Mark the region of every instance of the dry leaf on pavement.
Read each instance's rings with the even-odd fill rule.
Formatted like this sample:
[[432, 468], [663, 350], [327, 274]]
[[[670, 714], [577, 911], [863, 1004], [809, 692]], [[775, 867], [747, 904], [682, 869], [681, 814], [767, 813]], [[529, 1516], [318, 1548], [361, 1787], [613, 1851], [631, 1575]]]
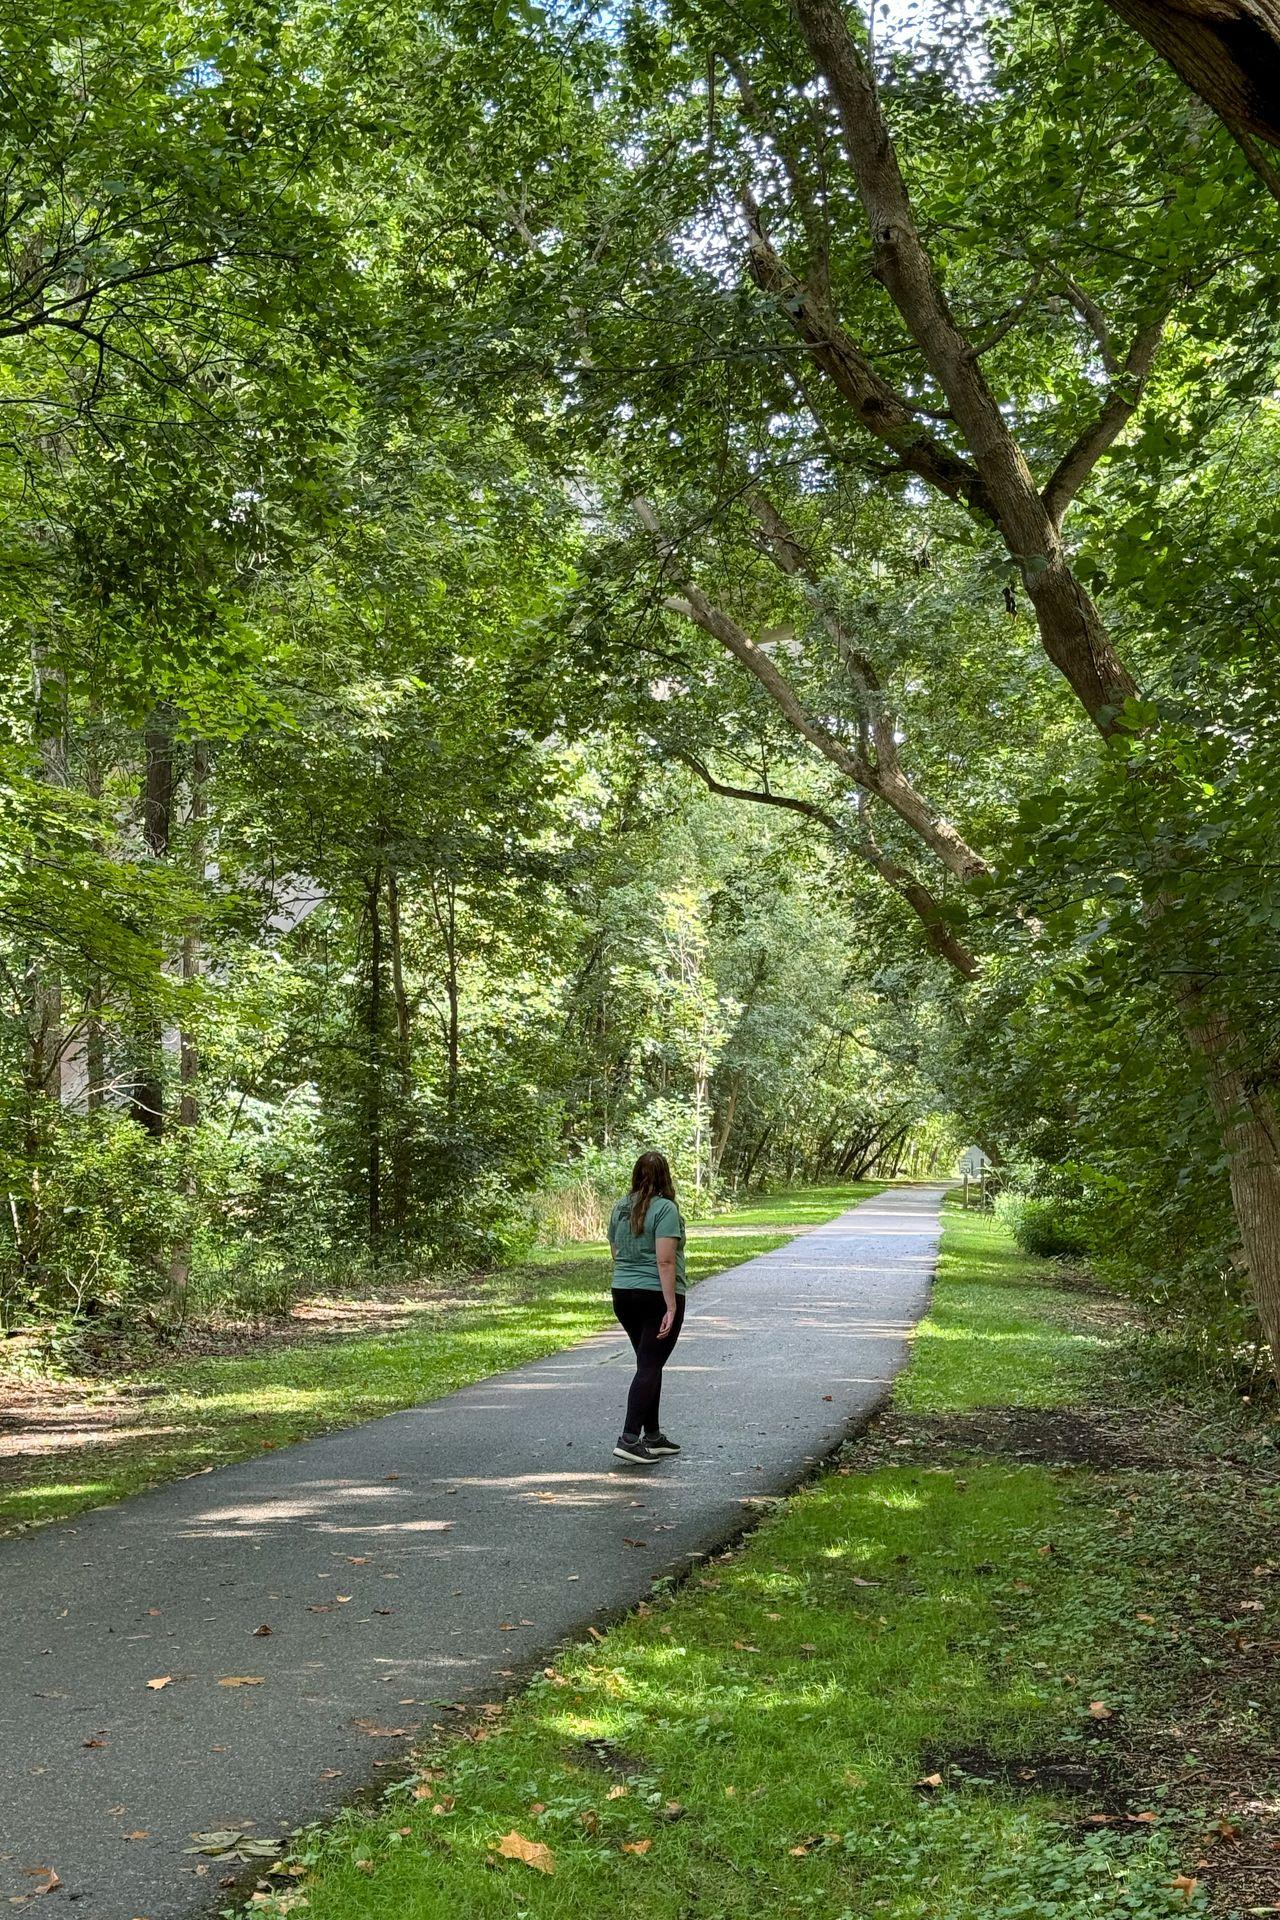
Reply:
[[171, 1684], [172, 1679], [172, 1675], [165, 1675], [150, 1679], [146, 1684], [148, 1690], [159, 1690], [164, 1688]]
[[222, 1687], [231, 1687], [254, 1686], [263, 1684], [263, 1676], [235, 1675], [220, 1677], [217, 1684]]

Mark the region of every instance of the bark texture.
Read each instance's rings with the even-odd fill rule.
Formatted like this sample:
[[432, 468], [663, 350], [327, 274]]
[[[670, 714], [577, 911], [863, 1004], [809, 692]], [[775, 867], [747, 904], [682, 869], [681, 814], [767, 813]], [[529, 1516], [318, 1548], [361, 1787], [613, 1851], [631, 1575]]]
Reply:
[[1113, 10], [1134, 27], [1217, 114], [1237, 138], [1280, 147], [1280, 0], [1109, 0]]

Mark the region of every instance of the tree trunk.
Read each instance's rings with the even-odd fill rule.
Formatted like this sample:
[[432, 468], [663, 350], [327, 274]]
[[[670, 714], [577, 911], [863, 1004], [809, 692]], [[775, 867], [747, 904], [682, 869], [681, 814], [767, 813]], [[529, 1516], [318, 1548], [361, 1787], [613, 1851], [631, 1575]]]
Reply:
[[376, 1242], [381, 1234], [381, 1156], [382, 1100], [381, 1071], [382, 971], [383, 964], [381, 906], [382, 866], [378, 862], [367, 884], [367, 900], [370, 930], [370, 974], [367, 1028], [367, 1081], [365, 1127], [366, 1131], [368, 1228], [371, 1240]]
[[[174, 763], [172, 714], [166, 709], [157, 707], [144, 733], [145, 767], [141, 798], [143, 840], [152, 858], [167, 858], [171, 840], [176, 777]], [[157, 1022], [147, 1021], [139, 1038], [143, 1058], [134, 1076], [131, 1097], [131, 1115], [155, 1140], [164, 1137], [164, 1090], [161, 1031]]]
[[442, 880], [433, 878], [431, 889], [435, 916], [444, 946], [445, 962], [445, 982], [447, 1009], [444, 1030], [446, 1057], [446, 1101], [450, 1121], [456, 1119], [460, 1074], [460, 997], [458, 967], [456, 885], [451, 875]]
[[1243, 1059], [1240, 1039], [1221, 1010], [1211, 1006], [1198, 984], [1190, 983], [1178, 989], [1178, 1003], [1188, 1041], [1205, 1068], [1213, 1108], [1227, 1156], [1232, 1201], [1256, 1310], [1276, 1368], [1280, 1371], [1280, 1121], [1273, 1100], [1254, 1083]]
[[387, 875], [387, 901], [388, 937], [396, 1028], [399, 1111], [391, 1145], [391, 1208], [393, 1229], [402, 1236], [407, 1228], [412, 1168], [413, 1052], [412, 1045], [412, 1016], [404, 978], [399, 883], [394, 868], [389, 868]]
[[1114, 11], [1132, 25], [1224, 122], [1272, 193], [1280, 199], [1280, 168], [1257, 152], [1257, 142], [1280, 147], [1280, 0], [1108, 0]]
[[741, 1076], [736, 1074], [731, 1077], [725, 1101], [717, 1116], [718, 1122], [713, 1139], [710, 1158], [710, 1174], [713, 1185], [719, 1178], [723, 1159], [728, 1144], [741, 1091]]
[[[191, 867], [196, 878], [203, 877], [209, 753], [206, 743], [196, 742], [192, 750], [190, 783]], [[197, 1127], [200, 1117], [198, 1045], [188, 1026], [179, 1030], [179, 1064], [180, 1094], [178, 1113], [179, 1128], [189, 1133]], [[189, 1217], [170, 1254], [169, 1284], [172, 1301], [179, 1318], [185, 1316], [192, 1255], [192, 1222]], [[184, 927], [181, 956], [181, 979], [191, 987], [203, 972], [198, 920], [191, 918]], [[198, 1191], [194, 1155], [188, 1151], [181, 1175], [187, 1205], [193, 1212]]]

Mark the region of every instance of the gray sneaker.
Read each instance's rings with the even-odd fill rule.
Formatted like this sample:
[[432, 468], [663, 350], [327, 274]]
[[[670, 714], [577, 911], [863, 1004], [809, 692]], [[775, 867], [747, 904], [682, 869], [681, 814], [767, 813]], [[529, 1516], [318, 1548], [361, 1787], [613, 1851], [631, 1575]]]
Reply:
[[642, 1439], [628, 1440], [625, 1435], [620, 1435], [613, 1451], [615, 1457], [633, 1464], [645, 1466], [657, 1464], [660, 1456]]

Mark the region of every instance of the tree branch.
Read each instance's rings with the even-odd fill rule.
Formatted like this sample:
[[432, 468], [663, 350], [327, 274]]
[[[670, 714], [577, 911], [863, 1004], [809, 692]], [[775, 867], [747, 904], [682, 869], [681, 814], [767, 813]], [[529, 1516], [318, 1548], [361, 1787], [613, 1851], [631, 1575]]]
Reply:
[[1146, 381], [1157, 353], [1173, 298], [1171, 293], [1151, 321], [1139, 330], [1098, 414], [1062, 457], [1042, 491], [1042, 501], [1055, 527], [1060, 527], [1067, 510], [1099, 460], [1112, 445], [1141, 402]]
[[994, 523], [996, 516], [984, 484], [973, 467], [921, 424], [910, 404], [882, 377], [842, 327], [828, 306], [787, 268], [765, 235], [758, 206], [749, 197], [744, 203], [749, 242], [748, 266], [755, 283], [777, 300], [786, 319], [857, 416], [865, 430], [896, 453], [903, 467], [948, 497], [961, 502], [981, 518]]
[[940, 903], [927, 886], [881, 850], [863, 816], [861, 837], [855, 837], [836, 817], [819, 806], [798, 797], [760, 789], [739, 787], [717, 780], [706, 766], [689, 751], [663, 743], [663, 747], [699, 776], [710, 792], [734, 800], [762, 804], [798, 813], [822, 824], [842, 848], [862, 860], [901, 898], [905, 900], [920, 921], [930, 947], [967, 981], [976, 978], [981, 969], [978, 961], [948, 923]]
[[1059, 531], [1040, 496], [1028, 464], [987, 381], [979, 359], [957, 325], [924, 248], [872, 76], [855, 45], [840, 0], [793, 0], [794, 12], [839, 114], [845, 146], [870, 232], [874, 269], [949, 405], [973, 460], [981, 490], [973, 504], [993, 521], [1018, 565], [1035, 610], [1045, 651], [1071, 685], [1086, 713], [1104, 737], [1114, 733], [1137, 686], [1117, 655], [1092, 600], [1069, 566]]
[[660, 554], [678, 579], [683, 593], [666, 598], [663, 606], [694, 623], [725, 647], [759, 682], [793, 728], [859, 788], [884, 800], [955, 876], [966, 882], [987, 872], [986, 862], [963, 840], [962, 836], [919, 795], [897, 766], [874, 765], [863, 752], [852, 749], [805, 706], [799, 695], [760, 647], [729, 614], [709, 600], [688, 577], [676, 569], [677, 557], [673, 543], [664, 535], [651, 502], [637, 498], [633, 504], [638, 519], [655, 540]]

